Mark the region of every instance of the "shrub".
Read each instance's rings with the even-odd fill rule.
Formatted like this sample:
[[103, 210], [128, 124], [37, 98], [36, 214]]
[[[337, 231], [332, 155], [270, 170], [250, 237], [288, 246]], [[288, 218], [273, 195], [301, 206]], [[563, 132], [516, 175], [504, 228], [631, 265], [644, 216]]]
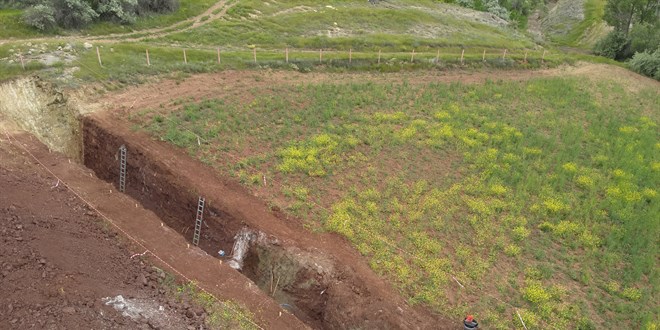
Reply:
[[99, 16], [87, 2], [82, 0], [55, 0], [52, 2], [55, 10], [55, 18], [58, 24], [66, 28], [77, 28], [82, 27], [90, 23], [99, 17]]
[[144, 15], [150, 12], [162, 13], [167, 12], [171, 12], [176, 11], [179, 7], [179, 0], [138, 0], [137, 7], [137, 15]]
[[475, 8], [475, 4], [474, 0], [457, 0], [456, 3], [461, 6], [466, 8], [470, 8], [474, 9]]
[[162, 13], [174, 11], [179, 8], [179, 0], [64, 0], [30, 0], [25, 2], [33, 5], [26, 12], [24, 16], [25, 23], [41, 30], [47, 30], [52, 28], [56, 25], [66, 28], [79, 28], [87, 25], [98, 19], [129, 24], [134, 22], [137, 16], [146, 15], [152, 12]]
[[628, 63], [633, 70], [639, 73], [653, 78], [660, 81], [660, 48], [659, 48], [652, 53], [649, 51], [636, 53], [633, 57]]
[[500, 5], [500, 3], [496, 0], [484, 0], [483, 4], [487, 12], [491, 13], [503, 19], [508, 20], [509, 20], [510, 16], [508, 10]]
[[41, 4], [43, 5], [37, 5], [33, 7], [26, 10], [23, 17], [24, 21], [27, 25], [31, 26], [43, 31], [50, 30], [56, 26], [55, 13], [54, 9], [50, 6]]
[[651, 52], [655, 49], [660, 45], [660, 22], [655, 24], [643, 23], [633, 25], [629, 35], [630, 39], [630, 51], [631, 55], [634, 53], [647, 51]]
[[594, 48], [594, 53], [598, 55], [613, 59], [622, 59], [626, 57], [626, 50], [629, 44], [629, 40], [625, 34], [621, 31], [613, 30], [604, 37], [604, 38], [597, 42]]
[[133, 23], [135, 20], [136, 7], [138, 3], [137, 0], [99, 0], [96, 10], [100, 17], [105, 20], [118, 21], [122, 23]]

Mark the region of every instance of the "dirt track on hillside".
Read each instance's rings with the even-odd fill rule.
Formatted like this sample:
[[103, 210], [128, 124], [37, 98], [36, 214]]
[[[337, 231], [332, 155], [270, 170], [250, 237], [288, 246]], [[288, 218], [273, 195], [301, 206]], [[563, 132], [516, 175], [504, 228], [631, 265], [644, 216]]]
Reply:
[[118, 38], [123, 42], [135, 42], [147, 39], [160, 38], [170, 34], [183, 32], [200, 27], [222, 18], [230, 8], [234, 6], [236, 2], [228, 4], [228, 0], [219, 1], [204, 12], [194, 17], [181, 21], [169, 26], [158, 28], [149, 29], [126, 33], [112, 34], [88, 38], [88, 40], [98, 42], [116, 42]]
[[291, 71], [232, 71], [195, 75], [182, 81], [178, 80], [165, 80], [126, 89], [122, 91], [104, 96], [98, 106], [111, 109], [143, 109], [159, 107], [163, 104], [166, 108], [172, 101], [182, 99], [201, 99], [234, 96], [246, 102], [251, 102], [252, 90], [267, 90], [268, 86], [284, 85], [365, 83], [369, 82], [382, 84], [399, 83], [417, 84], [440, 83], [462, 83], [466, 84], [483, 83], [490, 81], [523, 81], [543, 77], [553, 77], [570, 76], [585, 77], [595, 82], [610, 80], [619, 82], [634, 91], [643, 87], [660, 86], [660, 82], [640, 75], [620, 67], [602, 64], [580, 63], [575, 66], [562, 66], [557, 68], [536, 70], [493, 70], [471, 71], [454, 70], [450, 71], [424, 71], [393, 73], [330, 73], [324, 72], [302, 73]]

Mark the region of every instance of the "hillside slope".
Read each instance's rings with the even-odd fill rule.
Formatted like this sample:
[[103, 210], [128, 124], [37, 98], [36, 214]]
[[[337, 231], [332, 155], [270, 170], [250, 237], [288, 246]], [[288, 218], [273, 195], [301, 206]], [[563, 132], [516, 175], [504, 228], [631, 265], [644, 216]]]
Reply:
[[545, 15], [541, 15], [540, 24], [542, 32], [551, 41], [559, 45], [586, 48], [592, 48], [597, 41], [609, 32], [611, 28], [603, 21], [604, 9], [607, 0], [560, 0], [548, 3]]
[[253, 44], [263, 47], [334, 48], [374, 49], [379, 48], [394, 50], [443, 46], [475, 46], [516, 48], [533, 47], [533, 42], [521, 32], [509, 26], [507, 22], [490, 14], [432, 1], [391, 0], [373, 5], [366, 1], [319, 1], [302, 0], [285, 2], [245, 0], [236, 2], [225, 17], [203, 27], [157, 39], [156, 41], [218, 45], [243, 46]]

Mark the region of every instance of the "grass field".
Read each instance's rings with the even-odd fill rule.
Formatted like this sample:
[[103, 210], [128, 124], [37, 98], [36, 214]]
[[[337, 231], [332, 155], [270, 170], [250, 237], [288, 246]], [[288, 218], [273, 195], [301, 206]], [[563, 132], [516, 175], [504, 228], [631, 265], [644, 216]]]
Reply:
[[[495, 27], [455, 14], [467, 12], [459, 7], [446, 5], [432, 1], [417, 1], [397, 0], [374, 6], [365, 1], [327, 1], [321, 2], [305, 0], [288, 1], [284, 2], [245, 0], [236, 3], [227, 13], [226, 19], [217, 21], [193, 30], [166, 36], [161, 41], [191, 44], [246, 46], [252, 44], [264, 48], [282, 48], [287, 47], [315, 49], [319, 48], [373, 50], [381, 48], [390, 51], [408, 51], [415, 48], [420, 50], [443, 46], [467, 46], [517, 48], [531, 47], [533, 43], [521, 33], [512, 28]], [[455, 11], [446, 12], [448, 8]]]
[[[391, 83], [308, 84], [295, 87], [274, 86], [239, 97], [199, 101], [181, 100], [161, 107], [178, 109], [168, 115], [161, 109], [146, 110], [131, 120], [161, 139], [184, 148], [204, 162], [233, 174], [270, 202], [305, 220], [309, 230], [329, 230], [346, 236], [369, 261], [373, 269], [392, 281], [411, 303], [425, 304], [435, 311], [456, 318], [474, 312], [486, 328], [521, 328], [516, 309], [530, 328], [627, 328], [657, 324], [658, 257], [660, 162], [660, 146], [657, 105], [660, 101], [658, 89], [645, 89], [633, 94], [614, 82], [593, 83], [582, 78], [546, 78], [523, 82], [491, 82], [484, 85]], [[262, 176], [268, 177], [268, 186], [262, 187]]]
[[0, 9], [0, 39], [11, 39], [28, 38], [44, 36], [44, 34], [39, 32], [39, 31], [28, 26], [23, 23], [22, 11], [14, 9]]

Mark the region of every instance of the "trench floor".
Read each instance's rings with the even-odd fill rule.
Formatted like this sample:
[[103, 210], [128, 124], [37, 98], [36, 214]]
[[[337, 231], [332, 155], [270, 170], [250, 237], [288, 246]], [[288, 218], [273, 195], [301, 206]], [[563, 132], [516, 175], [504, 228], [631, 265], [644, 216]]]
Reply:
[[[184, 279], [195, 281], [200, 287], [221, 300], [231, 300], [248, 308], [255, 316], [255, 322], [261, 327], [267, 329], [308, 329], [306, 325], [284, 310], [244, 276], [216, 258], [210, 256], [198, 248], [192, 247], [178, 233], [164, 225], [154, 213], [141, 207], [139, 203], [131, 197], [117, 192], [112, 185], [96, 177], [92, 171], [58, 153], [50, 152], [46, 146], [27, 133], [8, 133], [32, 154], [50, 171], [56, 176], [51, 178], [54, 182], [61, 178], [60, 185], [66, 184], [115, 226], [117, 230], [141, 250], [134, 253], [149, 251], [146, 256], [154, 263]], [[31, 162], [36, 163], [26, 151], [23, 156]]]

